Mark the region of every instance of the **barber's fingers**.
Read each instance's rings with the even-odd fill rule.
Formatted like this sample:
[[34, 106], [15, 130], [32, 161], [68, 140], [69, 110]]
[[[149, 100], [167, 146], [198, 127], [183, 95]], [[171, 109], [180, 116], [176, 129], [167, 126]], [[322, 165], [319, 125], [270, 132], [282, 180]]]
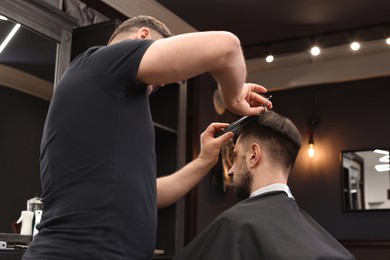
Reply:
[[268, 90], [264, 87], [258, 84], [252, 83], [246, 83], [244, 84], [248, 86], [248, 87], [251, 92], [266, 93], [267, 91]]
[[216, 141], [221, 145], [228, 141], [229, 140], [234, 136], [233, 132], [228, 132], [224, 134], [217, 138], [214, 138], [214, 137], [216, 133], [221, 131], [228, 127], [230, 125], [227, 123], [222, 123], [217, 122], [210, 124], [202, 134], [201, 137], [203, 139], [216, 139], [213, 141]]
[[234, 133], [232, 132], [229, 132], [225, 133], [222, 135], [214, 139], [217, 141], [219, 141], [220, 145], [223, 145], [224, 144], [234, 137]]
[[251, 107], [258, 107], [260, 106], [267, 107], [267, 109], [272, 109], [273, 105], [271, 101], [268, 98], [261, 95], [257, 93], [252, 92], [247, 100], [247, 101]]
[[218, 132], [221, 131], [227, 127], [228, 127], [229, 124], [228, 123], [224, 123], [214, 122], [209, 125], [204, 132], [204, 133], [208, 135], [213, 136]]
[[272, 109], [272, 102], [266, 97], [261, 94], [266, 93], [267, 89], [260, 85], [252, 83], [245, 83], [242, 89], [241, 95], [237, 102], [230, 104], [228, 107], [229, 110], [236, 114], [241, 115], [251, 116], [258, 115], [263, 112], [267, 109]]
[[247, 86], [249, 91], [248, 91], [246, 96], [245, 98], [249, 105], [252, 107], [264, 106], [268, 108], [268, 109], [272, 109], [272, 102], [266, 97], [259, 93], [263, 93], [267, 92], [267, 89], [262, 86], [256, 84], [250, 83], [246, 83]]

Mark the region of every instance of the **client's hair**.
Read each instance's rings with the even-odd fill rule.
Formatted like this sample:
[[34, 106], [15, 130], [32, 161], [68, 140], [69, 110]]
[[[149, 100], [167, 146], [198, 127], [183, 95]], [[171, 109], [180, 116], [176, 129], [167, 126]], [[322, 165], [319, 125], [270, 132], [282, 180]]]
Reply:
[[252, 123], [238, 130], [235, 136], [234, 143], [240, 135], [240, 141], [246, 146], [254, 141], [260, 143], [267, 153], [271, 160], [285, 167], [290, 170], [292, 169], [301, 146], [302, 139], [298, 130], [291, 120], [273, 111], [268, 110], [257, 117], [259, 118]]

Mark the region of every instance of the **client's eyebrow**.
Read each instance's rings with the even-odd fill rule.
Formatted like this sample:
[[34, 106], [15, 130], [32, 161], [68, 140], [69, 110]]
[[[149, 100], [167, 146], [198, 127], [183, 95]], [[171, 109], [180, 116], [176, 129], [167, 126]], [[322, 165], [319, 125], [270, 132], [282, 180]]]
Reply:
[[237, 156], [237, 154], [234, 150], [231, 157], [233, 158], [231, 158], [232, 160], [233, 165], [234, 164], [236, 160]]

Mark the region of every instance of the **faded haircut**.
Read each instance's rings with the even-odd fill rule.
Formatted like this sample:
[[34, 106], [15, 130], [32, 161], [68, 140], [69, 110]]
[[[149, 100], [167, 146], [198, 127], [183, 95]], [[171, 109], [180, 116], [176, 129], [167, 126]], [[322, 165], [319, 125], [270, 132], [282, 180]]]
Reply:
[[165, 38], [167, 38], [173, 35], [164, 23], [151, 16], [140, 15], [135, 17], [134, 17], [123, 22], [115, 31], [110, 38], [108, 42], [108, 44], [116, 37], [121, 34], [134, 32], [134, 31], [143, 27], [146, 27], [158, 33]]
[[269, 110], [257, 116], [259, 118], [252, 123], [241, 128], [235, 135], [234, 140], [235, 143], [240, 136], [240, 141], [246, 149], [250, 143], [257, 142], [265, 149], [272, 161], [283, 166], [287, 169], [291, 170], [293, 168], [296, 158], [301, 147], [302, 139], [298, 130], [291, 120], [273, 111]]

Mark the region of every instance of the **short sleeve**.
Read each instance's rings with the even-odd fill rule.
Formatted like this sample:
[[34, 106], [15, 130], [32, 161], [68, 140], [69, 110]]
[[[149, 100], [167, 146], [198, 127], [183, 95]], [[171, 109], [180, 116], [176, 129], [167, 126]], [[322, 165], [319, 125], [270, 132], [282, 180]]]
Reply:
[[115, 44], [102, 47], [93, 53], [91, 55], [88, 60], [88, 67], [90, 68], [90, 72], [93, 76], [101, 88], [116, 96], [125, 95], [134, 90], [133, 88], [144, 87], [146, 84], [137, 84], [136, 79], [139, 65], [144, 54], [153, 41], [149, 40], [140, 40], [126, 40]]

